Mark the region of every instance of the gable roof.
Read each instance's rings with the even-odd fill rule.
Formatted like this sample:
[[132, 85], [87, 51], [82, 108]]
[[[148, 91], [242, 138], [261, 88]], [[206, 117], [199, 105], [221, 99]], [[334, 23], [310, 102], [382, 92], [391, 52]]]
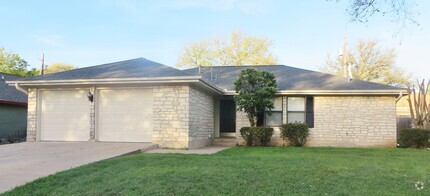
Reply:
[[[7, 85], [6, 81], [20, 80], [24, 78], [22, 77], [16, 76], [0, 72], [0, 103], [11, 104], [17, 104], [21, 105], [27, 103], [27, 95], [20, 91], [18, 91], [15, 87]], [[3, 78], [5, 79], [3, 81], [2, 77]]]
[[[223, 66], [203, 67], [200, 68], [200, 74], [198, 67], [184, 70], [187, 73], [191, 75], [201, 75], [209, 83], [227, 91], [234, 91], [234, 81], [238, 78], [240, 71], [249, 68], [267, 71], [275, 74], [279, 91], [289, 91], [293, 92], [306, 91], [371, 91], [403, 91], [406, 89], [359, 80], [355, 80], [347, 81], [347, 79], [335, 75], [318, 72], [282, 65], [264, 65], [262, 66]], [[212, 73], [212, 80], [211, 77], [211, 71]]]
[[123, 78], [135, 78], [158, 77], [188, 76], [189, 75], [180, 70], [143, 58], [134, 59], [99, 65], [75, 69], [67, 71], [37, 76], [24, 79], [23, 81], [30, 81], [53, 80], [71, 80], [94, 79], [100, 79]]
[[217, 93], [226, 95], [235, 94], [234, 87], [234, 82], [237, 78], [241, 70], [249, 68], [271, 72], [275, 74], [280, 94], [330, 94], [343, 95], [352, 94], [363, 95], [367, 94], [388, 95], [399, 95], [401, 92], [406, 94], [406, 90], [401, 88], [358, 80], [347, 81], [345, 78], [329, 74], [313, 71], [282, 65], [242, 66], [218, 66], [208, 67], [194, 68], [181, 70], [142, 58], [141, 58], [99, 65], [50, 74], [16, 80], [7, 82], [10, 86], [16, 84], [23, 88], [49, 86], [70, 86], [83, 85], [88, 86], [102, 84], [168, 84], [196, 84]]

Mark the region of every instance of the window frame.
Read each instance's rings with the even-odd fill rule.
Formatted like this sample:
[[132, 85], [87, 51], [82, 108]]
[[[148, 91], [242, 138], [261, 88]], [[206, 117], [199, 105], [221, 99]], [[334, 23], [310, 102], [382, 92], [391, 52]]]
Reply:
[[[287, 97], [286, 112], [286, 123], [293, 123], [295, 122], [290, 122], [288, 116], [289, 113], [298, 113], [303, 114], [304, 118], [304, 122], [301, 123], [307, 123], [307, 114], [306, 116], [307, 110], [307, 96], [289, 96]], [[294, 110], [290, 111], [288, 106], [289, 102], [289, 98], [303, 98], [304, 102], [303, 103], [303, 111], [296, 111]]]
[[[264, 126], [273, 127], [278, 127], [282, 126], [284, 117], [283, 112], [284, 108], [283, 106], [284, 100], [284, 96], [278, 96], [276, 97], [275, 98], [275, 99], [279, 99], [280, 97], [280, 102], [281, 106], [280, 109], [276, 110], [275, 109], [269, 110], [265, 109], [263, 116], [264, 114], [263, 124]], [[269, 113], [269, 112], [273, 114], [273, 113], [277, 113], [279, 114], [280, 112], [281, 117], [281, 121], [279, 125], [267, 125], [266, 114]]]

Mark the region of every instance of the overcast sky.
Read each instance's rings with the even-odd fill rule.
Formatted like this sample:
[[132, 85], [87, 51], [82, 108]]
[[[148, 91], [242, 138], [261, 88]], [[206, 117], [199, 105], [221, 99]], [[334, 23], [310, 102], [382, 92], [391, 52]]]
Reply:
[[0, 34], [0, 47], [19, 54], [34, 67], [39, 67], [41, 53], [45, 52], [45, 63], [64, 62], [82, 67], [142, 57], [174, 67], [181, 50], [190, 42], [228, 36], [234, 30], [239, 29], [247, 35], [270, 38], [274, 43], [272, 49], [281, 64], [308, 69], [315, 70], [324, 63], [328, 54], [334, 56], [342, 45], [343, 35], [347, 35], [349, 46], [353, 46], [358, 40], [376, 39], [380, 41], [380, 47], [397, 49], [397, 64], [418, 77], [430, 78], [430, 64], [428, 58], [430, 51], [430, 1], [416, 0], [418, 7], [411, 5], [420, 14], [415, 17], [420, 23], [419, 27], [410, 25], [398, 36], [392, 36], [399, 30], [398, 25], [386, 17], [371, 18], [371, 22], [364, 24], [349, 22], [349, 17], [345, 11], [347, 4], [346, 0], [340, 2], [321, 0], [306, 1], [234, 0], [201, 1], [195, 0], [159, 0], [149, 1], [137, 0], [61, 1], [0, 1], [0, 16], [2, 23]]

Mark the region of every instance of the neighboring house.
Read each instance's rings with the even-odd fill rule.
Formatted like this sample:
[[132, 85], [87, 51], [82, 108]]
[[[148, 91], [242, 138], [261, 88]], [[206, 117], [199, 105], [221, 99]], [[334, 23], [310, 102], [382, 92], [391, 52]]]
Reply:
[[18, 133], [22, 134], [26, 132], [27, 122], [27, 95], [19, 91], [14, 87], [7, 85], [6, 81], [22, 80], [24, 78], [0, 72], [0, 141], [7, 139], [12, 135], [16, 135]]
[[[271, 116], [266, 114], [259, 124], [276, 127], [283, 123], [298, 121], [306, 122], [311, 128], [308, 146], [396, 146], [396, 100], [401, 93], [406, 94], [405, 89], [357, 80], [348, 81], [343, 78], [328, 74], [281, 65], [261, 66], [233, 66], [205, 67], [180, 70], [141, 58], [130, 60], [83, 68], [53, 74], [38, 76], [17, 81], [9, 81], [10, 85], [18, 84], [18, 88], [27, 89], [29, 105], [28, 116], [27, 141], [92, 141], [115, 142], [152, 142], [162, 147], [181, 148], [197, 148], [211, 144], [213, 138], [224, 136], [235, 136], [241, 141], [239, 128], [250, 125], [244, 113], [237, 111], [232, 98], [235, 93], [233, 84], [242, 69], [250, 68], [269, 71], [275, 74], [279, 90]], [[274, 144], [280, 144], [278, 129], [274, 139]]]

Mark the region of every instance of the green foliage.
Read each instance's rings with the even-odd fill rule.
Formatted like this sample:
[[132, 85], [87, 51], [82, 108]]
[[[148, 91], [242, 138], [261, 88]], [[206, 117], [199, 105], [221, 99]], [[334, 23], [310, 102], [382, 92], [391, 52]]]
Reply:
[[265, 38], [259, 38], [245, 35], [239, 31], [234, 31], [231, 35], [230, 39], [225, 41], [218, 39], [196, 42], [191, 44], [185, 48], [177, 63], [177, 67], [215, 66], [218, 65], [220, 66], [229, 65], [268, 65], [277, 64], [276, 58], [268, 51], [273, 42]]
[[291, 123], [283, 124], [281, 127], [281, 138], [286, 139], [289, 141], [291, 146], [294, 146], [299, 147], [304, 146], [306, 142], [309, 135], [309, 129], [307, 124], [306, 123], [294, 122], [295, 123]]
[[27, 69], [30, 65], [17, 54], [9, 52], [7, 52], [4, 48], [0, 48], [0, 72], [2, 72], [14, 75], [21, 76], [31, 76], [35, 73], [32, 70], [28, 71]]
[[44, 72], [46, 74], [54, 73], [59, 72], [66, 71], [78, 68], [74, 65], [65, 63], [54, 63], [48, 66], [47, 67]]
[[245, 69], [240, 72], [238, 79], [234, 82], [235, 90], [238, 94], [234, 96], [234, 100], [238, 111], [242, 111], [246, 113], [249, 120], [251, 126], [255, 126], [258, 119], [258, 114], [263, 112], [267, 109], [274, 109], [273, 100], [277, 91], [277, 86], [274, 74], [269, 72], [252, 69]]
[[382, 49], [377, 46], [378, 42], [373, 40], [369, 40], [367, 41], [359, 41], [354, 50], [347, 49], [345, 53], [346, 59], [338, 57], [332, 59], [328, 57], [325, 64], [320, 69], [322, 71], [342, 76], [344, 72], [344, 64], [346, 63], [350, 65], [353, 79], [355, 79], [373, 82], [389, 85], [405, 87], [411, 84], [411, 75], [407, 73], [396, 65], [395, 60], [397, 55], [395, 49]]
[[248, 146], [265, 146], [269, 143], [274, 132], [273, 128], [269, 127], [244, 127], [240, 129], [241, 136], [245, 139], [247, 147]]
[[409, 147], [416, 148], [425, 148], [430, 147], [429, 145], [430, 133], [430, 129], [406, 128], [408, 129], [403, 129], [400, 131], [399, 142], [399, 146], [405, 148], [411, 148]]

